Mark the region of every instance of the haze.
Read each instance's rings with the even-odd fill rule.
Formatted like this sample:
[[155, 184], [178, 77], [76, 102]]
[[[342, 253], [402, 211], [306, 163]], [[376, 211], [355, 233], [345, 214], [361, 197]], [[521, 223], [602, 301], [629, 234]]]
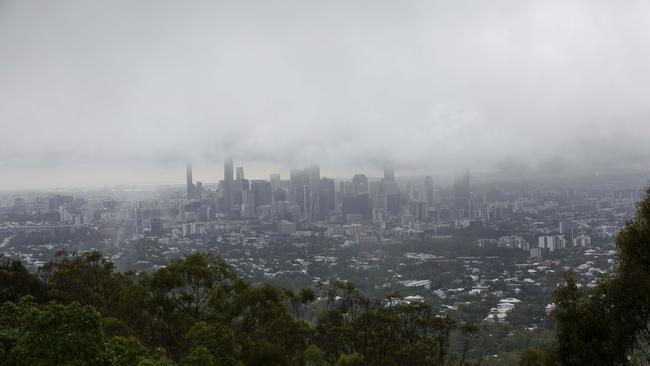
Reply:
[[642, 1], [241, 1], [227, 2], [205, 1], [0, 1], [0, 189], [85, 184], [182, 182], [185, 162], [192, 161], [207, 182], [221, 179], [221, 162], [225, 155], [234, 155], [237, 165], [246, 164], [248, 176], [264, 176], [317, 161], [326, 176], [343, 176], [359, 170], [378, 175], [383, 164], [391, 163], [400, 174], [442, 173], [461, 168], [507, 174], [559, 175], [646, 171], [650, 160], [650, 103], [650, 4]]

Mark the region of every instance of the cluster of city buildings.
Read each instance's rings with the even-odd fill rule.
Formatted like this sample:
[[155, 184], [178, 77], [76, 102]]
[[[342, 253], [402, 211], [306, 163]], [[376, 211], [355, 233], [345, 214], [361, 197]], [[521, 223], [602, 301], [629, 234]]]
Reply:
[[[243, 276], [253, 281], [273, 281], [284, 286], [312, 286], [333, 277], [352, 280], [366, 292], [382, 294], [400, 291], [406, 301], [435, 301], [449, 311], [476, 311], [486, 321], [507, 321], [513, 309], [532, 303], [542, 309], [550, 304], [552, 292], [563, 270], [571, 269], [579, 273], [583, 285], [589, 286], [613, 267], [615, 235], [632, 216], [641, 190], [605, 182], [573, 183], [536, 182], [522, 183], [470, 182], [469, 173], [460, 174], [448, 185], [436, 184], [432, 177], [396, 177], [392, 168], [386, 168], [382, 178], [358, 174], [346, 179], [323, 178], [317, 165], [291, 171], [287, 180], [274, 173], [267, 179], [246, 180], [243, 167], [235, 167], [230, 158], [224, 164], [223, 180], [213, 183], [194, 182], [192, 167], [187, 165], [185, 186], [141, 187], [85, 191], [0, 193], [0, 250], [10, 257], [19, 258], [35, 270], [60, 250], [76, 251], [101, 250], [123, 269], [150, 270], [166, 264], [169, 260], [199, 251], [217, 253]], [[477, 304], [490, 304], [478, 309], [468, 310]]]

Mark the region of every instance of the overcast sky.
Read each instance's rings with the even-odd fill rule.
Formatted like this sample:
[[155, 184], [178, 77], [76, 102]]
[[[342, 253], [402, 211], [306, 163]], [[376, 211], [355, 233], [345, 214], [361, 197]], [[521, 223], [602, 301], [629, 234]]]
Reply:
[[197, 178], [206, 181], [221, 180], [223, 155], [233, 154], [236, 165], [245, 164], [249, 176], [267, 177], [269, 173], [319, 161], [323, 175], [342, 177], [358, 170], [377, 175], [383, 162], [392, 162], [399, 174], [439, 173], [461, 168], [517, 174], [558, 174], [646, 170], [650, 165], [650, 1], [462, 1], [301, 0], [291, 1], [62, 1], [0, 0], [0, 189], [94, 184], [183, 182], [185, 161], [193, 161]]

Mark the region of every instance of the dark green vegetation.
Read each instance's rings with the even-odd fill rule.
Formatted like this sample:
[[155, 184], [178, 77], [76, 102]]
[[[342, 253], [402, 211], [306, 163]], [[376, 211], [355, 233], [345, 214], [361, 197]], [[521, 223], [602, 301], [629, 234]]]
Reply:
[[556, 341], [551, 349], [530, 349], [523, 353], [521, 359], [521, 365], [650, 365], [650, 190], [648, 190], [646, 197], [639, 205], [636, 219], [628, 223], [618, 237], [616, 243], [618, 251], [617, 271], [608, 277], [603, 278], [594, 289], [579, 288], [575, 273], [570, 272], [565, 274], [565, 282], [555, 293], [556, 308], [554, 312], [556, 332]]
[[[78, 255], [61, 253], [36, 274], [29, 273], [19, 262], [6, 263], [0, 270], [0, 299], [5, 303], [0, 309], [0, 356], [2, 365], [376, 365], [472, 365], [471, 349], [479, 331], [478, 327], [439, 316], [426, 304], [401, 304], [395, 296], [373, 302], [349, 284], [335, 280], [315, 290], [307, 289], [297, 292], [276, 288], [265, 284], [254, 286], [242, 280], [219, 258], [206, 254], [194, 254], [148, 274], [120, 273], [99, 252]], [[304, 321], [307, 309], [319, 307], [319, 314], [309, 323]], [[458, 337], [459, 349], [450, 347], [452, 331]]]

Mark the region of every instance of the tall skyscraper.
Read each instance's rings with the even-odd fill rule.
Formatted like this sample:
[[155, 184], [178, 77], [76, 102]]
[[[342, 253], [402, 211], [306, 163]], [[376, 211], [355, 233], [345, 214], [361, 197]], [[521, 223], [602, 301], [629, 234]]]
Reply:
[[224, 165], [224, 190], [223, 194], [224, 202], [224, 213], [229, 216], [232, 213], [233, 205], [233, 159], [229, 157], [225, 160]]
[[356, 174], [352, 179], [353, 189], [353, 193], [367, 193], [368, 191], [368, 180], [365, 174]]
[[425, 179], [425, 189], [426, 201], [427, 205], [432, 205], [434, 202], [434, 191], [433, 178], [430, 176], [426, 176]]
[[384, 176], [383, 180], [387, 182], [393, 182], [395, 179], [394, 170], [391, 164], [386, 164], [384, 167]]
[[312, 220], [318, 217], [319, 211], [320, 173], [320, 169], [318, 165], [313, 165], [303, 169], [295, 169], [290, 172], [290, 194], [292, 202], [299, 206], [303, 217], [308, 220]]
[[454, 187], [454, 206], [456, 210], [456, 218], [469, 218], [470, 210], [470, 202], [471, 198], [470, 187], [470, 176], [469, 171], [465, 171], [464, 173], [457, 176], [455, 180]]
[[242, 167], [237, 167], [236, 170], [236, 180], [240, 181], [245, 179], [244, 176], [244, 168]]
[[190, 200], [194, 198], [194, 189], [192, 173], [192, 168], [191, 164], [187, 164], [186, 167], [186, 182], [187, 188], [186, 186], [187, 192], [187, 199]]
[[144, 219], [143, 210], [138, 203], [138, 207], [135, 210], [135, 229], [136, 235], [143, 235], [144, 233]]
[[307, 218], [310, 220], [315, 220], [319, 215], [320, 211], [319, 204], [320, 180], [320, 167], [317, 165], [313, 165], [305, 169], [308, 177], [309, 195], [307, 198], [308, 199]]
[[281, 178], [280, 174], [271, 174], [270, 177], [270, 181], [272, 193], [272, 201], [275, 202], [276, 200], [276, 194], [280, 188], [281, 180]]
[[320, 214], [321, 218], [325, 218], [332, 211], [336, 209], [335, 181], [332, 179], [327, 178], [323, 177], [325, 178], [321, 178], [320, 184], [319, 199], [318, 197]]
[[308, 185], [308, 179], [307, 175], [303, 169], [295, 169], [290, 172], [290, 198], [291, 202], [299, 206], [302, 215], [306, 216], [308, 204], [307, 196], [306, 192], [309, 190]]
[[261, 206], [268, 205], [272, 202], [272, 188], [271, 183], [265, 180], [251, 180], [251, 190], [253, 194], [253, 207], [256, 209]]
[[195, 186], [194, 195], [195, 199], [202, 201], [203, 199], [203, 189], [202, 182], [198, 181]]

